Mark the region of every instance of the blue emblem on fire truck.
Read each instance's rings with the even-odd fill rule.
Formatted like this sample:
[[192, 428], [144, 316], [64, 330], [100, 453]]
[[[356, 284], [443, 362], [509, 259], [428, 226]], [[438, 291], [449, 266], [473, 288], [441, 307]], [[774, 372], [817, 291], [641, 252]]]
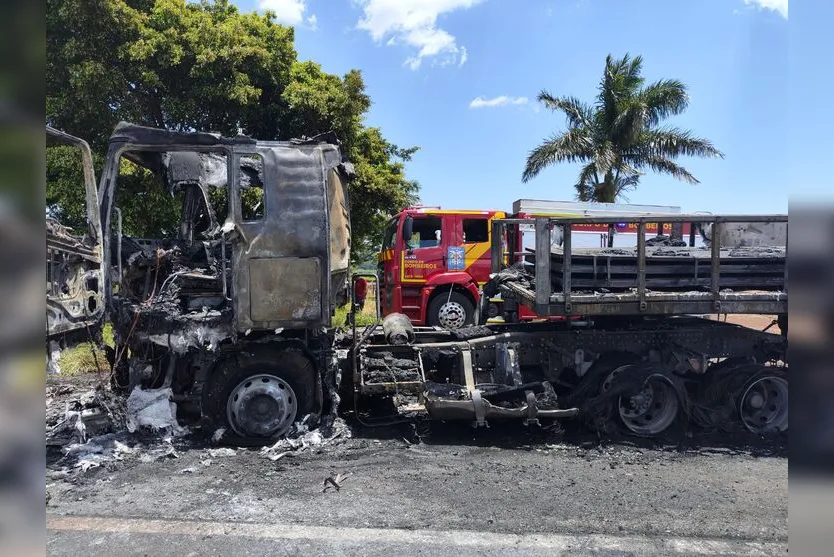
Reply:
[[449, 247], [447, 254], [447, 269], [451, 271], [460, 271], [465, 270], [465, 247]]

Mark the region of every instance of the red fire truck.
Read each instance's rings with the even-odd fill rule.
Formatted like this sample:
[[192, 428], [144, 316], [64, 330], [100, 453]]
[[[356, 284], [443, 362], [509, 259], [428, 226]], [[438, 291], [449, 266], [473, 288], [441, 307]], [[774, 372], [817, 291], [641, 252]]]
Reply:
[[[573, 228], [571, 237], [584, 236], [580, 241], [574, 240], [575, 247], [583, 242], [604, 243], [615, 238], [631, 245], [635, 243], [636, 228], [626, 220], [628, 216], [680, 214], [680, 207], [528, 200], [514, 201], [512, 214], [496, 210], [445, 210], [439, 207], [411, 207], [394, 216], [387, 225], [381, 251], [378, 255], [378, 271], [382, 314], [403, 313], [417, 325], [440, 326], [446, 328], [457, 328], [474, 323], [481, 296], [480, 288], [488, 281], [491, 270], [491, 220], [505, 218], [593, 216], [623, 216], [623, 223], [610, 227], [606, 225], [587, 225], [582, 229]], [[518, 320], [537, 320], [537, 315], [526, 308], [519, 307]], [[490, 300], [489, 316], [500, 315], [500, 300]], [[524, 234], [515, 237], [516, 253], [524, 253]], [[647, 228], [648, 234], [657, 235], [657, 226]], [[671, 234], [671, 225], [663, 225], [663, 233]], [[553, 243], [560, 243], [559, 238], [554, 236]]]

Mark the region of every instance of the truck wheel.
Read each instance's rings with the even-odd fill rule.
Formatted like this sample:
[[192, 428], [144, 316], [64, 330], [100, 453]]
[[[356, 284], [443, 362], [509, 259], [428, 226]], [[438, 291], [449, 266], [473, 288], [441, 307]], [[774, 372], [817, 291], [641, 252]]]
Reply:
[[633, 389], [625, 389], [626, 385], [635, 381], [643, 381], [639, 391], [629, 396], [618, 396], [616, 400], [617, 409], [622, 424], [633, 434], [644, 437], [658, 436], [671, 426], [679, 414], [680, 404], [677, 390], [669, 377], [662, 373], [631, 373], [639, 370], [640, 363], [618, 367], [611, 372], [602, 384], [601, 393], [611, 391], [632, 391]]
[[750, 366], [755, 373], [750, 373], [750, 377], [745, 383], [743, 389], [737, 398], [736, 403], [741, 421], [746, 429], [758, 435], [777, 434], [788, 430], [788, 384], [787, 375], [782, 370], [763, 366]]
[[474, 324], [474, 319], [475, 307], [471, 300], [466, 296], [458, 292], [452, 291], [450, 295], [448, 292], [440, 292], [429, 304], [427, 324], [434, 326], [439, 326], [448, 329], [455, 329]]
[[294, 423], [313, 410], [315, 400], [316, 370], [312, 362], [298, 350], [284, 350], [260, 355], [238, 367], [235, 358], [221, 365], [212, 378], [204, 396], [203, 409], [205, 414], [217, 424], [222, 424], [239, 437], [273, 439], [283, 436]]

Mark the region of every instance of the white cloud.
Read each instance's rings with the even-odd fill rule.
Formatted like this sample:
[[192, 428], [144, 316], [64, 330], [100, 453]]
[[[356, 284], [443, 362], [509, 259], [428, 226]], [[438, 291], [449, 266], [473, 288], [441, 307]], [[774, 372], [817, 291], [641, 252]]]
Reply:
[[[262, 11], [269, 10], [273, 11], [276, 15], [276, 20], [281, 23], [294, 26], [298, 25], [304, 21], [304, 14], [306, 10], [306, 0], [259, 0], [259, 7]], [[315, 24], [315, 16], [311, 15], [307, 20], [312, 19]]]
[[744, 3], [748, 5], [756, 5], [760, 8], [774, 11], [779, 13], [783, 18], [788, 19], [788, 6], [789, 0], [744, 0]]
[[306, 21], [309, 28], [314, 31], [318, 29], [317, 24], [317, 18], [315, 14], [314, 14], [310, 16], [309, 16]]
[[514, 97], [503, 95], [492, 98], [484, 98], [480, 96], [477, 97], [470, 102], [469, 107], [474, 109], [481, 108], [497, 107], [509, 105], [523, 105], [528, 103], [528, 99], [525, 97]]
[[483, 0], [355, 0], [356, 4], [363, 8], [364, 16], [358, 23], [358, 28], [367, 31], [375, 42], [380, 43], [387, 38], [386, 45], [403, 44], [416, 49], [416, 53], [405, 60], [404, 65], [415, 71], [420, 67], [424, 59], [431, 59], [442, 66], [465, 63], [468, 57], [465, 47], [458, 45], [455, 37], [446, 31], [437, 27], [438, 16], [457, 10], [463, 10], [471, 8]]

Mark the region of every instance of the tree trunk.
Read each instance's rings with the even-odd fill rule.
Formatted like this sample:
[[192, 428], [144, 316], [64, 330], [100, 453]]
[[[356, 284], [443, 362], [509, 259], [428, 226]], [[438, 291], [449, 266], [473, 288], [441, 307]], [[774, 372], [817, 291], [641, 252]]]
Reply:
[[593, 201], [604, 203], [614, 203], [616, 200], [616, 182], [612, 174], [609, 170], [604, 177], [604, 182], [596, 184]]

